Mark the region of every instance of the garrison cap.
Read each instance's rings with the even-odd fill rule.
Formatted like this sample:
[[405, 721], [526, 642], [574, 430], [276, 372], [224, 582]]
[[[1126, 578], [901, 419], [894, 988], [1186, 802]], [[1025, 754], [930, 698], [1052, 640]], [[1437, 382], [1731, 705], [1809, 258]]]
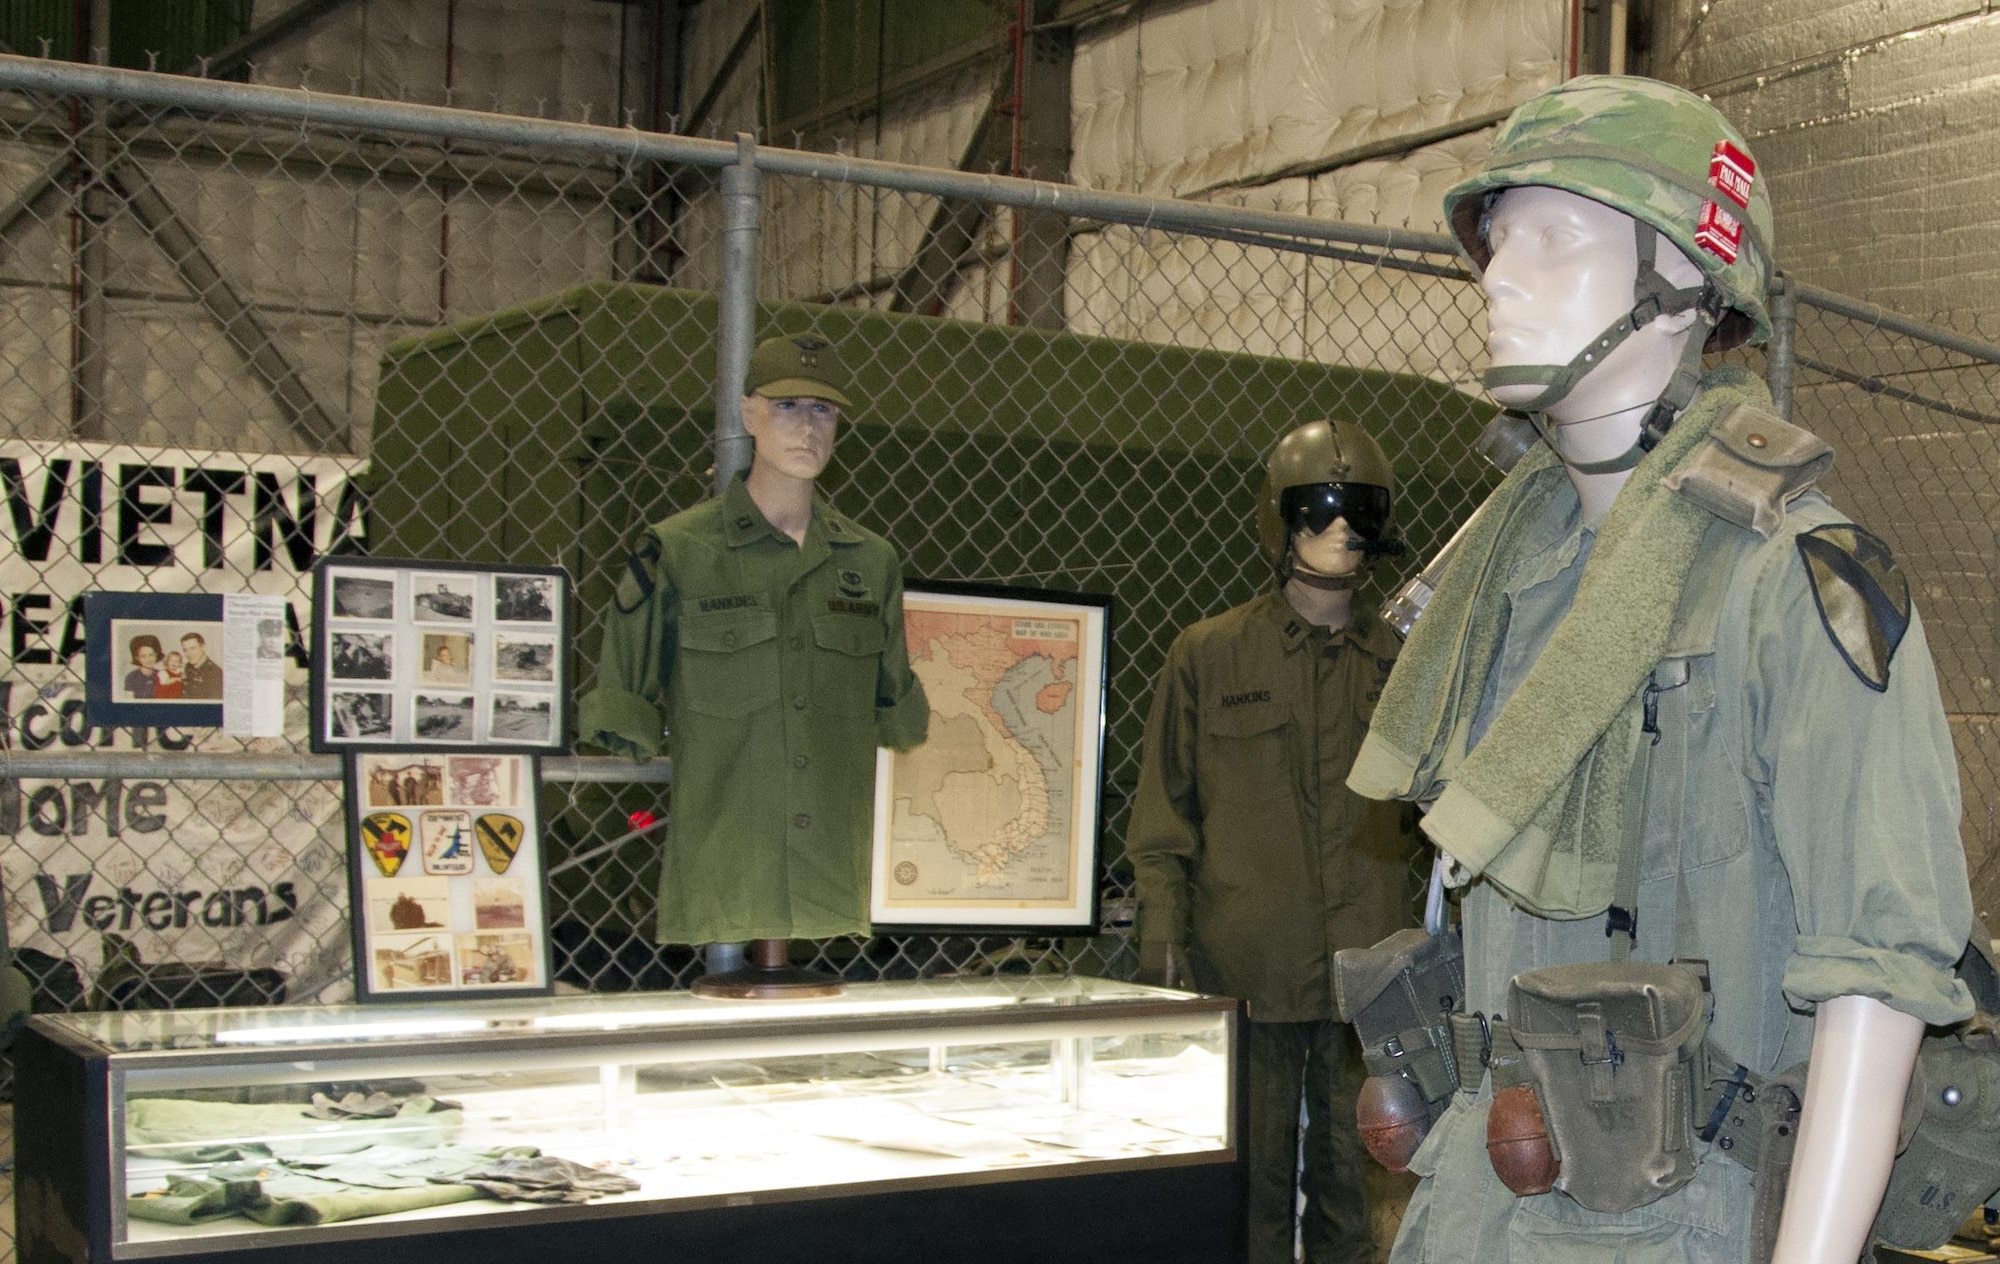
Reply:
[[807, 335], [773, 337], [760, 343], [750, 357], [745, 378], [744, 392], [770, 398], [808, 398], [824, 400], [845, 407], [854, 407], [845, 392], [851, 387], [851, 380], [833, 345], [823, 338]]

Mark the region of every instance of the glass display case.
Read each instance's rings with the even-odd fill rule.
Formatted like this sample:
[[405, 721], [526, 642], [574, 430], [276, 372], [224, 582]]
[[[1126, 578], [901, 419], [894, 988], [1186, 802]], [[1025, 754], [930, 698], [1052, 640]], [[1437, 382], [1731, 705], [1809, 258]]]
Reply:
[[682, 1242], [689, 1258], [834, 1259], [938, 1259], [937, 1227], [954, 1222], [952, 1257], [1019, 1259], [1035, 1233], [1050, 1234], [1050, 1258], [1228, 1259], [1241, 1213], [1235, 1002], [1098, 979], [1032, 977], [855, 985], [837, 999], [734, 1002], [673, 993], [562, 997], [440, 1005], [159, 1011], [39, 1016], [16, 1047], [20, 1264], [217, 1255], [239, 1262], [283, 1251], [287, 1260], [377, 1257], [383, 1238], [420, 1236], [425, 1259], [494, 1260], [496, 1248], [575, 1257]]

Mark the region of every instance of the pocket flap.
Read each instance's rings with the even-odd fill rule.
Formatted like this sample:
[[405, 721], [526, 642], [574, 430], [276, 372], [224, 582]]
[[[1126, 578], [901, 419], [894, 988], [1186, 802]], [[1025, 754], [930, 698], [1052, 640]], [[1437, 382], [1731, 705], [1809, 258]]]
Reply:
[[716, 653], [729, 653], [773, 639], [778, 635], [776, 614], [767, 610], [748, 608], [688, 615], [682, 619], [678, 634], [681, 648]]
[[852, 615], [829, 615], [817, 616], [814, 620], [814, 641], [819, 648], [853, 656], [877, 656], [883, 651], [886, 638], [885, 629], [878, 620]]
[[1580, 1018], [1586, 1006], [1599, 1015], [1626, 1052], [1654, 1056], [1676, 1056], [1698, 1043], [1706, 1028], [1706, 1004], [1701, 985], [1692, 972], [1680, 966], [1638, 962], [1617, 963], [1578, 963], [1547, 967], [1515, 975], [1509, 986], [1509, 1021], [1511, 1034], [1524, 1049], [1583, 1049], [1590, 1039]]

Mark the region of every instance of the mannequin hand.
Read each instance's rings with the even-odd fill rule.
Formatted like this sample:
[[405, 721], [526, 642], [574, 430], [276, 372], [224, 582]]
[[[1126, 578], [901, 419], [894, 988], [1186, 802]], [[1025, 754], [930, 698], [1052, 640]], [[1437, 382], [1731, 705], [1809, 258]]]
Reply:
[[1174, 944], [1142, 943], [1137, 981], [1148, 985], [1178, 989], [1193, 987], [1192, 975], [1182, 947]]

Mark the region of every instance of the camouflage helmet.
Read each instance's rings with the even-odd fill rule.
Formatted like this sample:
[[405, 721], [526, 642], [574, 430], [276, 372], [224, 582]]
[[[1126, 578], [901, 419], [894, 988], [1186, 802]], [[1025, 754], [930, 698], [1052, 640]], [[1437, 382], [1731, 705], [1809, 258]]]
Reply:
[[1293, 488], [1332, 485], [1379, 488], [1393, 498], [1394, 478], [1390, 461], [1377, 441], [1355, 422], [1319, 420], [1302, 425], [1282, 437], [1269, 455], [1266, 476], [1257, 499], [1256, 520], [1260, 549], [1271, 565], [1282, 573], [1286, 570], [1291, 536], [1281, 510], [1285, 492]]
[[1469, 264], [1481, 271], [1491, 258], [1483, 223], [1493, 195], [1520, 185], [1554, 187], [1600, 202], [1653, 227], [1699, 267], [1727, 307], [1706, 344], [1709, 351], [1763, 342], [1771, 330], [1766, 300], [1771, 284], [1773, 216], [1767, 187], [1741, 134], [1707, 101], [1670, 84], [1630, 75], [1578, 77], [1525, 102], [1502, 124], [1488, 159], [1479, 171], [1448, 190], [1442, 199], [1447, 220]]

